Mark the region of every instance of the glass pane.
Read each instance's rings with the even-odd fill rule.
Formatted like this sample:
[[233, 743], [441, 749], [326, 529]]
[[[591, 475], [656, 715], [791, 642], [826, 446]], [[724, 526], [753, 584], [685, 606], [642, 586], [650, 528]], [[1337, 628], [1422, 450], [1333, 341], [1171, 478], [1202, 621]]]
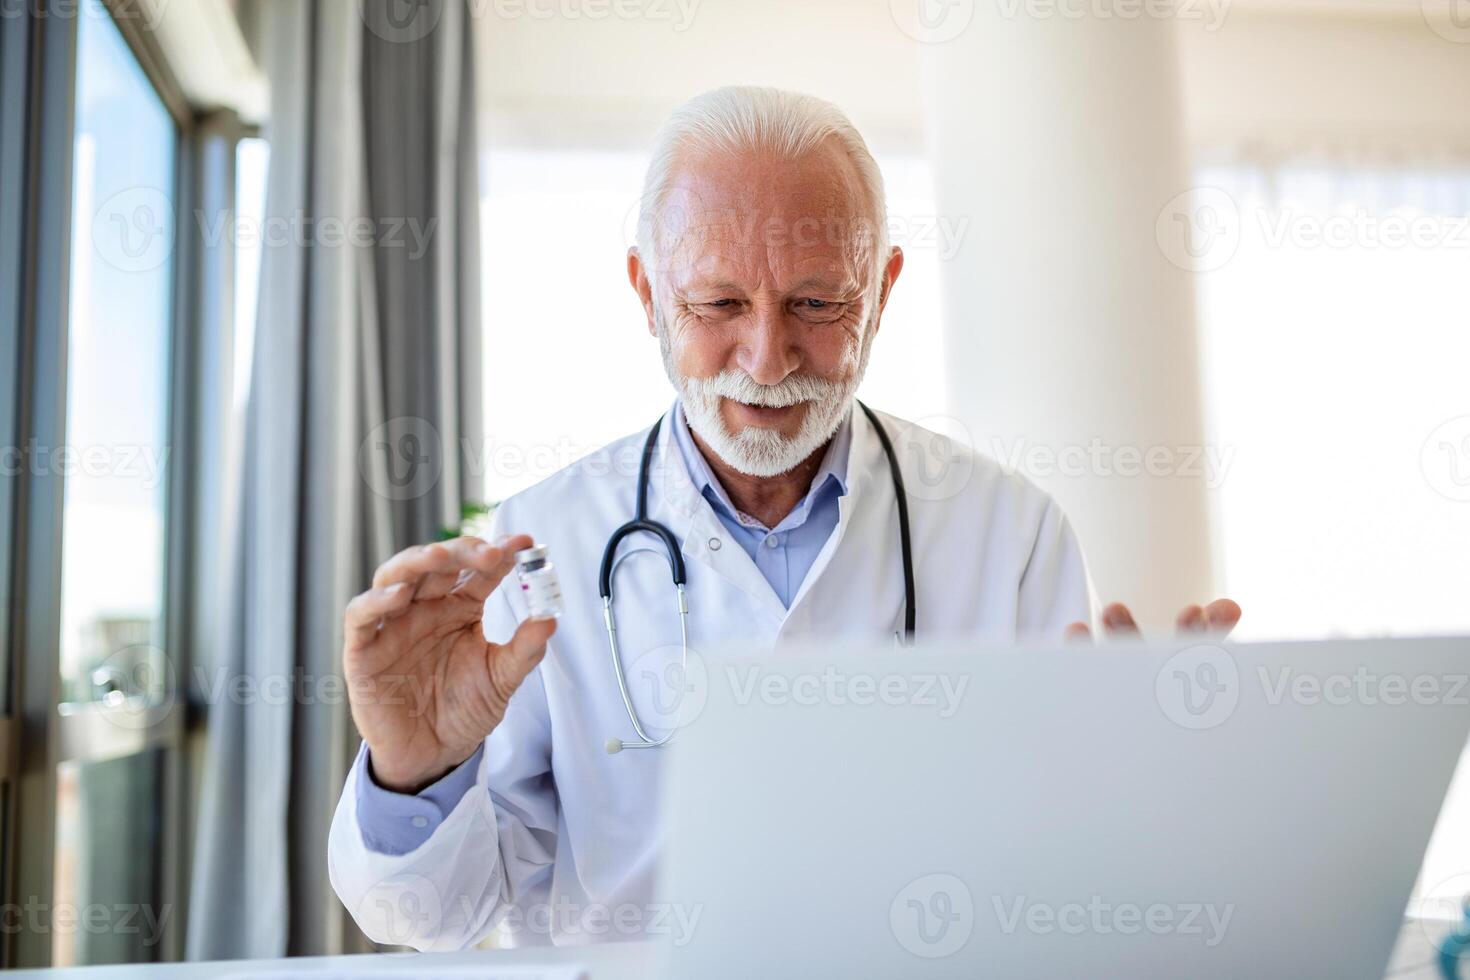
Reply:
[[159, 943], [172, 911], [160, 902], [156, 869], [160, 862], [158, 804], [161, 789], [161, 752], [154, 751], [96, 763], [63, 763], [58, 767], [57, 858], [53, 911], [51, 917], [53, 966], [154, 961], [160, 957]]
[[162, 639], [165, 492], [168, 455], [168, 393], [173, 239], [173, 199], [176, 131], [172, 120], [99, 0], [90, 0], [79, 27], [66, 444], [52, 460], [65, 477], [61, 668], [63, 701], [115, 701], [129, 697], [160, 696], [165, 686]]
[[[79, 19], [70, 269], [66, 438], [49, 459], [64, 481], [60, 663], [62, 712], [72, 723], [101, 711], [135, 735], [139, 714], [114, 710], [162, 700], [173, 692], [164, 656], [165, 540], [173, 267], [176, 127], [100, 0], [88, 0]], [[58, 767], [54, 899], [48, 923], [56, 965], [157, 960], [166, 911], [159, 903], [161, 800], [160, 749], [107, 760], [109, 725], [76, 725], [89, 741], [68, 746], [88, 761], [69, 760]]]

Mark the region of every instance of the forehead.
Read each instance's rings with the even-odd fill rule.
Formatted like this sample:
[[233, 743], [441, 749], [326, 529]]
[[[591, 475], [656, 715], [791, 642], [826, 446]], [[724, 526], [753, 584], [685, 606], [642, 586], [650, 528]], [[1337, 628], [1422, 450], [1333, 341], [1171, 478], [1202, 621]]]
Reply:
[[875, 244], [874, 218], [855, 164], [832, 141], [796, 159], [764, 151], [736, 154], [707, 152], [677, 160], [660, 215], [658, 231], [659, 250], [674, 281], [775, 275], [848, 279], [859, 276], [873, 257]]

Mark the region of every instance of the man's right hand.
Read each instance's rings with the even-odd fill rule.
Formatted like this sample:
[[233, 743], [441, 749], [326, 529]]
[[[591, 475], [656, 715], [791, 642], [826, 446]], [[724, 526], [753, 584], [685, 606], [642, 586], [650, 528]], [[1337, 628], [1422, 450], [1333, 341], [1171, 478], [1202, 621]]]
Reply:
[[346, 608], [343, 660], [353, 719], [369, 748], [373, 778], [381, 787], [411, 794], [436, 781], [470, 756], [503, 718], [509, 698], [544, 656], [548, 638], [555, 632], [555, 620], [524, 620], [506, 644], [487, 642], [481, 622], [486, 599], [513, 566], [515, 552], [533, 545], [531, 537], [520, 535], [494, 546], [471, 536], [403, 550], [377, 568], [371, 588], [354, 598]]

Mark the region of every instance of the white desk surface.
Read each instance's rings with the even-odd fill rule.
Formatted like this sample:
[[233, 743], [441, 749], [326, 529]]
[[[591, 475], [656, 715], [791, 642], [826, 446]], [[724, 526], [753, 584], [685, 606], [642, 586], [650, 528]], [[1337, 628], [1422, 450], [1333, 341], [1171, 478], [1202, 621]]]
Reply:
[[[657, 960], [656, 947], [650, 943], [624, 942], [569, 948], [548, 948], [432, 954], [386, 954], [199, 963], [154, 964], [15, 971], [4, 974], [6, 980], [213, 980], [232, 976], [303, 977], [326, 974], [335, 977], [401, 974], [407, 966], [418, 969], [435, 965], [449, 971], [475, 967], [575, 965], [585, 968], [591, 980], [644, 980], [652, 975]], [[1439, 980], [1440, 976], [1429, 936], [1448, 931], [1448, 926], [1431, 926], [1428, 931], [1417, 921], [1406, 921], [1385, 980]]]

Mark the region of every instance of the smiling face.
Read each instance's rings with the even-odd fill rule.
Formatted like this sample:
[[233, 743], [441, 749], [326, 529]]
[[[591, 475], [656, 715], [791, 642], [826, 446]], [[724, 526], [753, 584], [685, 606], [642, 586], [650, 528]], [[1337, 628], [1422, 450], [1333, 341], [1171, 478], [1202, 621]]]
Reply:
[[651, 330], [659, 337], [669, 377], [681, 394], [692, 429], [730, 466], [753, 476], [774, 476], [791, 470], [832, 438], [860, 381], [887, 293], [903, 262], [897, 249], [882, 269], [877, 265], [874, 206], [866, 199], [856, 168], [833, 139], [795, 161], [762, 150], [739, 154], [707, 153], [680, 160], [658, 215], [657, 258], [649, 270], [635, 251], [629, 258], [630, 277], [645, 305]]

